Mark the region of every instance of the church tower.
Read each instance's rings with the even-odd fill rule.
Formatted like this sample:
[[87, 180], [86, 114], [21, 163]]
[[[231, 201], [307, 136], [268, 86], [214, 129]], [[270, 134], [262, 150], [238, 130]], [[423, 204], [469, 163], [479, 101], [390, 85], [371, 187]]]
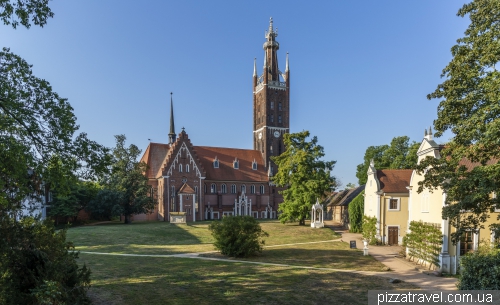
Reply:
[[254, 149], [261, 152], [266, 165], [272, 167], [267, 170], [270, 173], [276, 172], [276, 166], [270, 161], [270, 157], [279, 155], [284, 151], [283, 136], [285, 133], [289, 133], [289, 109], [290, 87], [290, 75], [288, 57], [288, 52], [286, 58], [286, 66], [284, 74], [279, 69], [277, 52], [279, 49], [279, 43], [275, 40], [278, 35], [278, 30], [273, 28], [273, 21], [271, 17], [269, 28], [265, 33], [266, 41], [263, 46], [264, 52], [264, 63], [262, 75], [258, 76], [257, 73], [256, 60], [254, 60], [253, 85], [253, 123]]

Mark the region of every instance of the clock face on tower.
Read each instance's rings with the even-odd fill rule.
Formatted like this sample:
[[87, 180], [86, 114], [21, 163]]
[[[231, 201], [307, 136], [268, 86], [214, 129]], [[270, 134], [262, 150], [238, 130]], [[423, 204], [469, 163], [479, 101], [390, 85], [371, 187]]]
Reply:
[[274, 137], [277, 138], [279, 138], [280, 134], [280, 132], [279, 131], [275, 131], [274, 133]]

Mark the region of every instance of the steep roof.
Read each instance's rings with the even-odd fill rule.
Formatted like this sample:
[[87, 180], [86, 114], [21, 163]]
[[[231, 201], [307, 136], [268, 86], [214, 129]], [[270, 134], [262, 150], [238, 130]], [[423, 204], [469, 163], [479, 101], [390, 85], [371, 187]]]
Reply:
[[388, 193], [405, 193], [410, 192], [405, 188], [410, 185], [410, 181], [413, 170], [411, 169], [387, 169], [383, 170], [377, 170], [377, 177], [380, 183], [380, 188], [383, 192]]
[[[200, 146], [194, 146], [194, 150], [206, 172], [206, 180], [249, 181], [268, 181], [267, 170], [263, 163], [263, 159], [261, 153], [256, 150], [214, 147]], [[233, 169], [233, 162], [235, 159], [239, 161], [239, 169]], [[219, 161], [219, 168], [214, 168], [213, 163], [216, 157]], [[252, 164], [254, 160], [257, 164], [257, 170], [252, 169]]]
[[348, 206], [349, 203], [355, 198], [365, 189], [365, 185], [360, 185], [360, 186], [348, 190], [347, 194], [337, 203], [337, 205], [342, 206]]
[[156, 143], [151, 142], [148, 146], [144, 154], [140, 160], [150, 165], [146, 173], [146, 177], [151, 178], [155, 178], [158, 172], [161, 167], [170, 147], [168, 144]]

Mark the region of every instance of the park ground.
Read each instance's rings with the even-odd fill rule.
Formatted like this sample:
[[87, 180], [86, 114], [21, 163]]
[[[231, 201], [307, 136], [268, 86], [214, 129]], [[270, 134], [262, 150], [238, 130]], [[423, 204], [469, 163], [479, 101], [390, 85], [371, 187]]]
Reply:
[[119, 223], [109, 223], [68, 229], [68, 238], [80, 252], [80, 264], [85, 263], [92, 271], [92, 287], [88, 293], [96, 304], [232, 304], [237, 302], [247, 304], [318, 304], [322, 303], [347, 304], [367, 304], [367, 290], [420, 289], [417, 285], [405, 281], [395, 284], [389, 283], [387, 267], [371, 256], [366, 256], [358, 249], [350, 249], [346, 239], [342, 242], [339, 234], [328, 228], [318, 229], [292, 224], [283, 225], [276, 221], [261, 221], [262, 228], [270, 234], [266, 239], [266, 249], [258, 256], [246, 259], [228, 259], [214, 251], [213, 240], [208, 228], [209, 222], [198, 222], [185, 225], [178, 225], [162, 222], [145, 222], [126, 225]]

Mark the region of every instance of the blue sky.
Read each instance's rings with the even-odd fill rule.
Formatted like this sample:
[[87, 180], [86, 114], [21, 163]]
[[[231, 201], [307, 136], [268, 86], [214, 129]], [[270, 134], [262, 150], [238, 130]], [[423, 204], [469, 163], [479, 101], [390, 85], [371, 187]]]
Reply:
[[[33, 65], [34, 74], [49, 81], [56, 92], [68, 99], [74, 108], [81, 132], [87, 132], [90, 138], [110, 147], [114, 146], [114, 134], [125, 134], [128, 142], [145, 149], [150, 139], [155, 142], [168, 142], [170, 91], [174, 92], [176, 133], [184, 126], [194, 145], [246, 148], [252, 148], [252, 84], [253, 58], [257, 58], [258, 74], [262, 73], [264, 33], [272, 16], [279, 33], [279, 66], [284, 71], [286, 51], [290, 53], [291, 90], [290, 132], [306, 130], [317, 136], [326, 153], [325, 159], [337, 161], [333, 174], [345, 184], [355, 181], [356, 165], [362, 162], [367, 146], [388, 144], [393, 137], [405, 135], [418, 142], [436, 117], [438, 101], [425, 98], [441, 82], [440, 74], [451, 58], [450, 49], [463, 34], [469, 22], [468, 18], [457, 17], [456, 12], [466, 2], [449, 0], [437, 1], [191, 1], [63, 1], [49, 1], [55, 16], [44, 28], [14, 29], [0, 25], [0, 45], [7, 47]], [[445, 143], [452, 135], [445, 134], [438, 142]]]

